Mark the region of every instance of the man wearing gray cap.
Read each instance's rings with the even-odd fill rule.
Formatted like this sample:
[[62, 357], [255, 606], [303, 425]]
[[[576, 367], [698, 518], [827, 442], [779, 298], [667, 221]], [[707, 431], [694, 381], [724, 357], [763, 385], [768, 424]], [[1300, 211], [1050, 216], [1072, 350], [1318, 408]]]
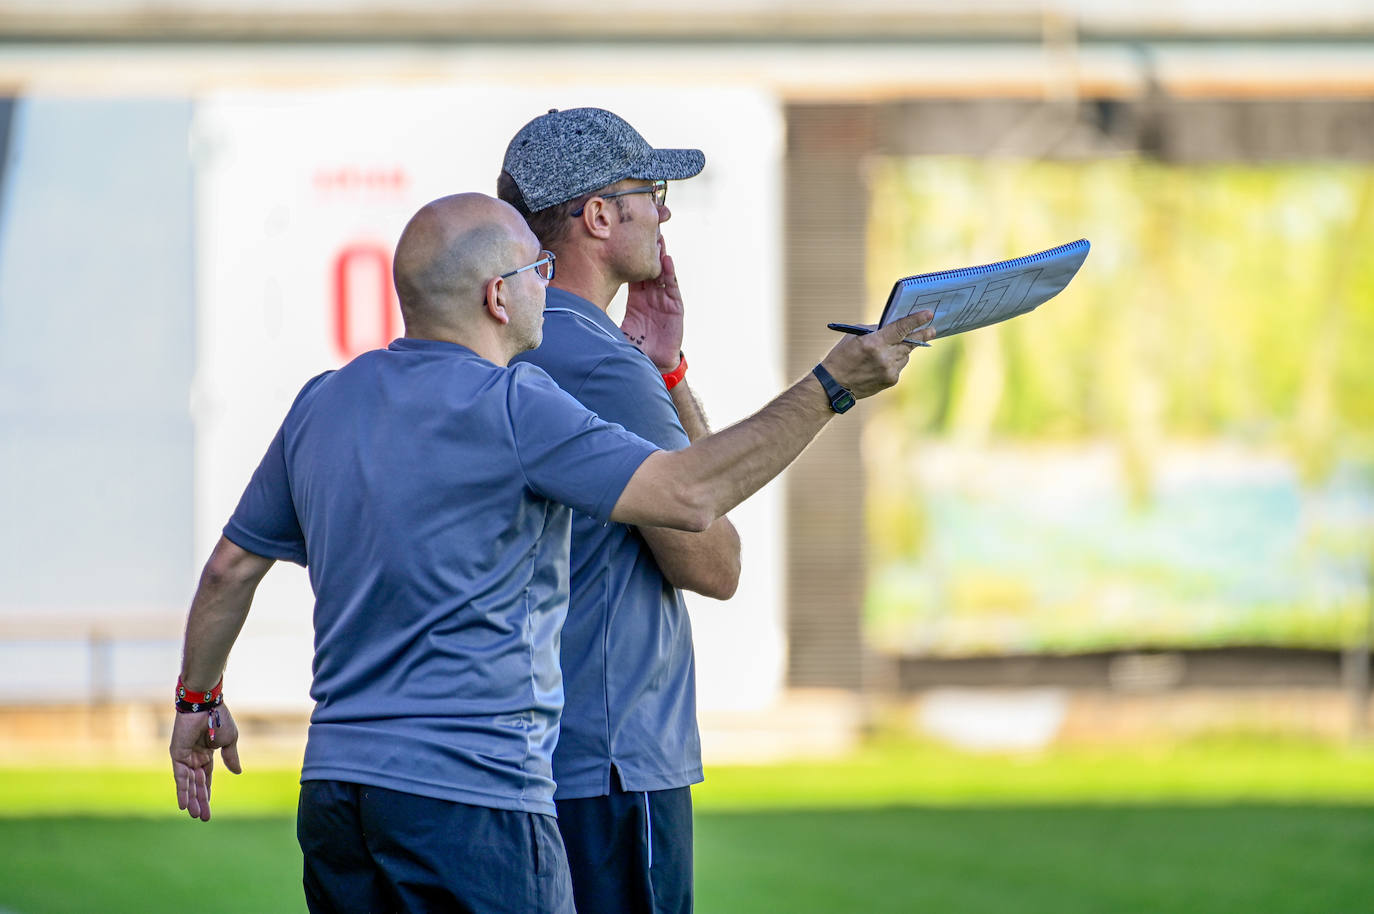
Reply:
[[[691, 785], [702, 780], [691, 631], [680, 588], [725, 600], [735, 592], [740, 570], [740, 541], [727, 517], [696, 533], [612, 523], [575, 513], [572, 533], [570, 603], [561, 646], [566, 702], [554, 762], [559, 825], [567, 848], [578, 910], [593, 912], [686, 912], [693, 908]], [[681, 351], [684, 310], [671, 258], [665, 251], [660, 226], [669, 219], [666, 181], [694, 177], [705, 167], [704, 154], [696, 149], [655, 149], [623, 119], [600, 108], [553, 110], [525, 125], [508, 145], [497, 194], [523, 214], [544, 247], [558, 254], [558, 273], [547, 291], [544, 344], [519, 358], [540, 366], [589, 409], [665, 449], [680, 449], [711, 432], [686, 379], [687, 362]], [[622, 285], [628, 285], [626, 314], [618, 327], [606, 309]]]
[[[207, 563], [189, 613], [169, 749], [180, 808], [207, 822], [215, 751], [231, 771], [238, 772], [238, 731], [223, 694], [223, 671], [262, 578], [278, 559], [305, 565], [315, 595], [312, 712], [297, 821], [307, 905], [312, 912], [471, 912], [475, 914], [573, 914], [573, 893], [555, 814], [552, 752], [563, 698], [557, 643], [568, 604], [568, 540], [572, 510], [618, 523], [701, 531], [782, 470], [835, 415], [831, 375], [851, 386], [850, 402], [895, 384], [909, 357], [917, 318], [839, 341], [818, 368], [743, 422], [684, 449], [666, 450], [592, 414], [535, 366], [509, 363], [513, 356], [540, 344], [546, 288], [557, 264], [512, 207], [481, 194], [461, 194], [432, 201], [415, 214], [398, 241], [393, 269], [407, 335], [308, 381], [274, 437]], [[583, 904], [583, 914], [609, 910]]]

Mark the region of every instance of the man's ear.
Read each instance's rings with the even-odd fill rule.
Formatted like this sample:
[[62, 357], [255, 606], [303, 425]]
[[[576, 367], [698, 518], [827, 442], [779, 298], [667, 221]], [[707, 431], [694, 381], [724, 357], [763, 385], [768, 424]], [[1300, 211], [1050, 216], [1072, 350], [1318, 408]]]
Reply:
[[498, 277], [494, 277], [488, 281], [484, 288], [484, 305], [488, 314], [500, 324], [507, 324], [510, 318], [507, 312], [507, 289], [505, 279]]
[[594, 237], [604, 240], [609, 237], [613, 220], [609, 211], [608, 201], [600, 197], [593, 197], [584, 205], [582, 214], [579, 218], [588, 233]]

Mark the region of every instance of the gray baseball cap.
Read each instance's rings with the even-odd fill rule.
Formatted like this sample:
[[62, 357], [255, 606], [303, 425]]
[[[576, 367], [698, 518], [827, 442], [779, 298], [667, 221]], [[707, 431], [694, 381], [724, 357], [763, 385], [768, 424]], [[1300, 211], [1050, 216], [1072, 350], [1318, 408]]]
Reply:
[[704, 169], [704, 154], [698, 149], [655, 149], [621, 117], [597, 107], [564, 110], [553, 109], [529, 122], [514, 136], [505, 153], [503, 169], [512, 176], [530, 212], [537, 212], [627, 178], [678, 180], [693, 177]]

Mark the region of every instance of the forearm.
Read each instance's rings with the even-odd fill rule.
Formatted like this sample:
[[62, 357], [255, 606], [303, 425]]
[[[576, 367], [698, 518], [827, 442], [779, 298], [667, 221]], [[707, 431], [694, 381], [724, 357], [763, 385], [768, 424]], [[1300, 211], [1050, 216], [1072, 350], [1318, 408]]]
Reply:
[[682, 462], [682, 479], [702, 492], [713, 517], [722, 516], [774, 478], [795, 459], [835, 415], [818, 381], [809, 374], [754, 415], [673, 455]]
[[670, 394], [683, 428], [691, 442], [695, 442], [710, 435], [711, 431], [702, 407], [689, 386], [688, 382], [685, 378], [671, 389]]
[[727, 429], [703, 439], [682, 450], [652, 454], [631, 479], [612, 513], [612, 520], [640, 525], [666, 526], [700, 532], [777, 475], [803, 450], [834, 414], [818, 381], [809, 374], [752, 416]]
[[[729, 599], [737, 589], [741, 568], [741, 542], [737, 531], [728, 517], [721, 517], [700, 533], [648, 526], [638, 528], [664, 577], [672, 586], [716, 599]], [[698, 441], [710, 435], [709, 425], [699, 402], [685, 379], [673, 387], [670, 393], [684, 430], [691, 441]]]
[[245, 551], [222, 536], [204, 569], [188, 615], [181, 673], [182, 679], [188, 688], [199, 691], [211, 688], [221, 677], [231, 648], [245, 622], [257, 585], [274, 561]]
[[721, 600], [729, 599], [737, 589], [741, 570], [741, 544], [739, 536], [728, 516], [716, 519], [705, 531], [697, 533], [652, 526], [642, 526], [637, 528], [648, 546], [664, 578], [674, 587]]
[[[633, 474], [611, 514], [612, 521], [701, 531], [772, 479], [797, 456], [835, 414], [824, 389], [813, 373], [803, 378], [753, 416], [720, 433], [709, 436], [680, 451], [652, 453]], [[896, 384], [914, 346], [934, 336], [934, 330], [926, 326], [934, 314], [927, 310], [908, 316], [865, 336], [849, 336], [837, 343], [822, 362], [828, 372], [858, 400]]]

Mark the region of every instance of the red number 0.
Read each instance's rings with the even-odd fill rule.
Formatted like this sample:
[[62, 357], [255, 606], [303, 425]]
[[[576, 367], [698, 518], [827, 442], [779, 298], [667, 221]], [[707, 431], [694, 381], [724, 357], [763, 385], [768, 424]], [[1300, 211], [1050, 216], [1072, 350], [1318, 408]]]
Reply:
[[376, 243], [356, 243], [339, 250], [333, 264], [334, 343], [340, 356], [346, 360], [371, 349], [384, 347], [393, 339], [397, 321], [397, 308], [391, 273], [391, 255], [388, 249]]

